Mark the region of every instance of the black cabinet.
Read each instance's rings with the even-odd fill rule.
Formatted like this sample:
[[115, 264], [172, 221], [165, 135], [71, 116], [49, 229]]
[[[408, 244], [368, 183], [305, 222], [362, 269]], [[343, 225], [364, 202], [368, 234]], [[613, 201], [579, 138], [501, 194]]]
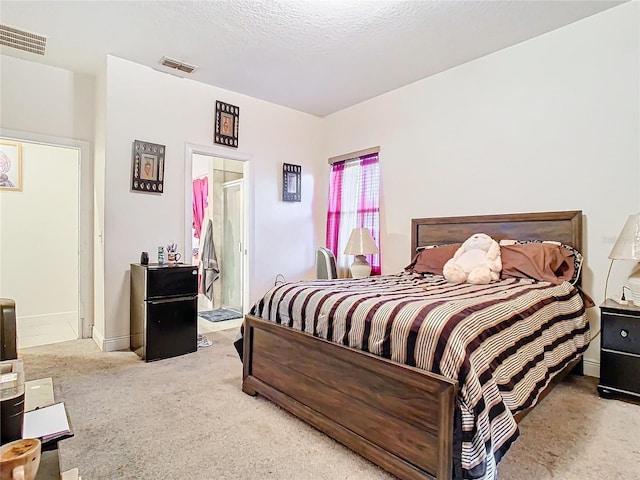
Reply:
[[131, 264], [131, 304], [130, 319], [131, 329], [130, 346], [143, 360], [150, 361], [173, 357], [197, 351], [197, 309], [198, 271], [196, 266], [179, 264], [147, 265]]
[[631, 304], [627, 305], [620, 305], [608, 299], [601, 307], [601, 344], [600, 381], [597, 389], [601, 396], [608, 397], [617, 394], [624, 394], [640, 398], [640, 307]]

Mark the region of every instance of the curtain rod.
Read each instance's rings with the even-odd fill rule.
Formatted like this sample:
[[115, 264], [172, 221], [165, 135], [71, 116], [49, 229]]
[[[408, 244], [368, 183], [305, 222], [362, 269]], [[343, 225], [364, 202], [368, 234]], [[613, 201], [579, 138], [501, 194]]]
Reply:
[[376, 146], [370, 148], [354, 152], [333, 157], [329, 158], [328, 161], [329, 164], [332, 164], [356, 158], [363, 156], [372, 154], [379, 153], [380, 147]]

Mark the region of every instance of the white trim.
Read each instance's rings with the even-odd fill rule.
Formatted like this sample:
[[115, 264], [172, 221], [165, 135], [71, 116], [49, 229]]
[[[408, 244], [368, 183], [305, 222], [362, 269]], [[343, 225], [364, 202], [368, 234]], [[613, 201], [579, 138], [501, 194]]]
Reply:
[[330, 164], [337, 163], [343, 161], [354, 159], [359, 157], [368, 155], [376, 153], [379, 153], [380, 147], [376, 146], [370, 148], [337, 156], [328, 158], [328, 163]]
[[93, 329], [92, 336], [92, 338], [94, 341], [102, 351], [105, 351], [104, 336], [103, 338], [101, 331], [100, 333], [97, 329]]
[[[79, 182], [78, 189], [78, 326], [79, 338], [90, 338], [91, 336], [94, 314], [93, 291], [93, 195], [92, 160], [90, 154], [90, 143], [86, 141], [22, 131], [0, 128], [0, 136], [14, 140], [58, 147], [77, 149], [78, 155]], [[83, 213], [83, 206], [87, 208]]]
[[185, 246], [191, 246], [191, 236], [192, 188], [192, 158], [194, 154], [198, 154], [243, 162], [244, 196], [243, 200], [244, 208], [244, 224], [243, 243], [245, 256], [243, 278], [243, 313], [247, 313], [251, 306], [249, 302], [250, 296], [250, 279], [249, 272], [253, 271], [253, 258], [251, 254], [254, 249], [254, 200], [253, 196], [254, 188], [254, 181], [251, 171], [251, 164], [254, 155], [231, 151], [227, 148], [222, 147], [185, 143], [185, 160], [184, 164], [185, 178], [185, 192], [184, 205], [185, 219], [184, 232]]
[[101, 349], [105, 352], [110, 352], [127, 350], [131, 350], [130, 345], [130, 335], [121, 336], [109, 338], [103, 340]]
[[583, 359], [583, 371], [584, 375], [599, 378], [600, 374], [600, 362], [588, 359]]
[[25, 316], [21, 316], [17, 317], [18, 321], [22, 319], [30, 319], [46, 317], [57, 316], [71, 314], [75, 316], [77, 313], [77, 311], [65, 311], [61, 312], [55, 312], [43, 314], [31, 315]]

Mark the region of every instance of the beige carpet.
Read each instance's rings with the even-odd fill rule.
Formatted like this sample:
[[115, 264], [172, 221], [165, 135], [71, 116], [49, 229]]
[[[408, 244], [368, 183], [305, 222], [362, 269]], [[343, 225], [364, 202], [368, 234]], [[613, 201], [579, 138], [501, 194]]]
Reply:
[[[237, 480], [381, 480], [393, 477], [261, 397], [251, 397], [241, 392], [241, 364], [232, 345], [236, 329], [206, 334], [214, 345], [185, 356], [149, 363], [142, 362], [133, 352], [101, 353], [92, 340], [80, 340], [20, 350], [28, 379], [53, 377], [56, 400], [66, 403], [75, 436], [59, 443], [62, 470], [78, 467], [84, 480], [114, 480], [118, 479], [159, 480], [164, 479]], [[522, 434], [500, 465], [500, 480], [536, 480], [633, 479], [640, 473], [640, 406], [615, 400], [602, 400], [596, 395], [594, 379], [573, 377], [556, 388], [521, 424]]]

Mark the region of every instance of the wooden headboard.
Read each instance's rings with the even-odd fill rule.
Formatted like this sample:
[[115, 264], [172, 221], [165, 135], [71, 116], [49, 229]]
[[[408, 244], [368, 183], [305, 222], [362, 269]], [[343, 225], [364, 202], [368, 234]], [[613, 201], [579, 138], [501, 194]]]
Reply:
[[498, 241], [504, 239], [527, 240], [554, 240], [571, 246], [582, 252], [582, 211], [568, 211], [470, 216], [428, 218], [412, 219], [411, 232], [411, 258], [415, 256], [416, 249], [422, 246], [462, 242], [475, 233], [485, 233]]

